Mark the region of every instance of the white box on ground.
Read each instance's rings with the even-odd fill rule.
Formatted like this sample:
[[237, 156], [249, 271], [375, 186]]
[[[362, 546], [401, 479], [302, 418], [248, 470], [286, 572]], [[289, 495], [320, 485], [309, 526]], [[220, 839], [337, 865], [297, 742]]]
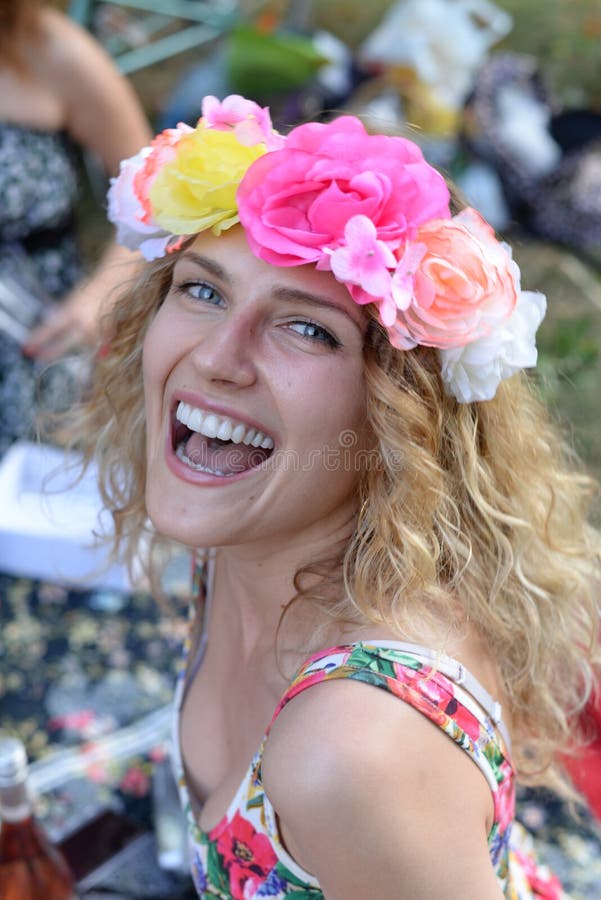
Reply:
[[26, 442], [17, 442], [7, 452], [0, 465], [0, 570], [16, 575], [42, 579], [86, 588], [91, 586], [125, 591], [133, 589], [125, 566], [108, 565], [109, 544], [97, 540], [96, 534], [110, 534], [112, 530], [111, 516], [103, 510], [93, 466], [78, 483], [77, 455], [66, 453], [58, 448]]

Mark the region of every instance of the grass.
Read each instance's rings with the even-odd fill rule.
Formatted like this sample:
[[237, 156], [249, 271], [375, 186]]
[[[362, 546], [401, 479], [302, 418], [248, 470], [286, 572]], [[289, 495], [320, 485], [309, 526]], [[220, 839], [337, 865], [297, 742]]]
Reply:
[[510, 13], [514, 20], [514, 27], [501, 46], [514, 51], [535, 56], [557, 100], [563, 105], [573, 108], [580, 107], [598, 110], [601, 106], [600, 52], [601, 30], [601, 5], [598, 0], [542, 0], [495, 0], [496, 4]]
[[515, 255], [522, 271], [522, 284], [529, 289], [540, 290], [547, 295], [548, 311], [537, 336], [539, 351], [537, 378], [546, 400], [571, 435], [572, 442], [597, 476], [601, 477], [601, 276], [567, 250], [534, 240], [514, 242]]

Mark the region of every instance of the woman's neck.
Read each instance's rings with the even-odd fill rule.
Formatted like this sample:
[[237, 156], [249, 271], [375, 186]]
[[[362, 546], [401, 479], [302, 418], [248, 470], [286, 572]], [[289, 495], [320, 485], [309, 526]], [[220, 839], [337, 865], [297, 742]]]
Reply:
[[[272, 644], [285, 608], [298, 593], [294, 581], [296, 573], [305, 566], [317, 562], [334, 564], [348, 540], [348, 525], [329, 534], [328, 540], [309, 541], [277, 547], [274, 541], [262, 546], [226, 547], [219, 550], [216, 555], [213, 588], [212, 616], [228, 622], [240, 634], [244, 653], [252, 653], [255, 649]], [[302, 643], [304, 630], [308, 638], [315, 627], [315, 607], [298, 603], [287, 618], [294, 619], [294, 626]], [[311, 580], [320, 581], [318, 575], [307, 575], [302, 587], [310, 586]]]

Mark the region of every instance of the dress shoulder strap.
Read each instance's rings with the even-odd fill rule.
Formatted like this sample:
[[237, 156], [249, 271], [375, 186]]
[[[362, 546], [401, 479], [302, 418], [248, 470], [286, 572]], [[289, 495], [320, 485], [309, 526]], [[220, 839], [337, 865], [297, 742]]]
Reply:
[[329, 649], [312, 656], [303, 664], [288, 687], [275, 712], [272, 723], [287, 703], [300, 693], [317, 683], [333, 679], [348, 679], [370, 684], [388, 691], [415, 708], [443, 730], [483, 768], [492, 787], [496, 788], [498, 772], [491, 772], [488, 765], [481, 764], [485, 758], [494, 763], [493, 768], [509, 762], [509, 737], [500, 717], [500, 708], [474, 677], [459, 663], [425, 648], [393, 641], [357, 642]]
[[188, 616], [188, 625], [179, 672], [181, 684], [176, 692], [177, 708], [181, 705], [187, 688], [194, 678], [203, 660], [208, 642], [208, 626], [213, 588], [215, 562], [214, 555], [206, 554], [201, 557], [196, 555], [192, 558], [192, 601], [189, 607]]
[[[395, 641], [364, 641], [327, 649], [312, 656], [304, 662], [289, 685], [274, 714], [270, 727], [285, 706], [296, 696], [316, 684], [333, 679], [345, 679], [363, 682], [387, 691], [410, 705], [440, 728], [463, 751], [471, 758], [485, 778], [492, 796], [494, 812], [488, 840], [491, 859], [495, 867], [504, 867], [515, 802], [514, 768], [509, 755], [509, 739], [500, 717], [500, 708], [474, 677], [457, 661], [427, 648]], [[265, 796], [266, 815], [271, 806]]]

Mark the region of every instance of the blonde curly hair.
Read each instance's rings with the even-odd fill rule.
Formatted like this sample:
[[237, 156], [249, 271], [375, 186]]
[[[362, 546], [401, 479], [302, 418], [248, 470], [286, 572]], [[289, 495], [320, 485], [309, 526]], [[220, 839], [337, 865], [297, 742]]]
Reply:
[[[305, 596], [321, 607], [328, 618], [341, 622], [362, 617], [406, 635], [418, 613], [421, 623], [451, 622], [459, 609], [459, 621], [475, 627], [495, 657], [512, 707], [515, 763], [522, 779], [557, 783], [556, 756], [573, 743], [576, 717], [587, 701], [599, 662], [599, 594], [601, 559], [599, 534], [587, 520], [596, 488], [559, 435], [529, 379], [520, 374], [501, 384], [493, 401], [461, 405], [445, 393], [436, 351], [424, 346], [405, 353], [393, 348], [374, 314], [367, 329], [364, 354], [368, 415], [379, 448], [379, 461], [361, 474], [358, 520], [350, 543], [328, 565], [316, 564], [323, 585], [344, 584], [335, 604], [328, 589], [302, 588], [302, 576], [310, 566], [296, 574], [297, 598]], [[101, 494], [115, 521], [115, 554], [132, 560], [148, 527], [144, 499], [146, 473], [144, 400], [142, 385], [142, 343], [148, 327], [167, 292], [177, 253], [146, 266], [136, 282], [115, 305], [108, 320], [109, 350], [98, 357], [91, 391], [68, 425], [69, 440], [83, 451], [86, 463], [95, 458], [99, 468]]]
[[345, 574], [353, 602], [366, 617], [403, 629], [419, 613], [422, 622], [451, 621], [459, 608], [459, 621], [475, 626], [496, 659], [511, 707], [516, 768], [522, 777], [536, 783], [546, 773], [554, 781], [553, 759], [573, 741], [576, 716], [587, 701], [600, 660], [599, 627], [601, 572], [601, 540], [588, 518], [598, 489], [559, 434], [531, 381], [522, 372], [500, 385], [493, 401], [461, 405], [444, 391], [437, 356], [429, 347], [399, 354], [375, 325], [365, 354], [369, 419], [380, 445], [382, 470], [365, 472], [362, 505], [355, 533], [345, 559]]

